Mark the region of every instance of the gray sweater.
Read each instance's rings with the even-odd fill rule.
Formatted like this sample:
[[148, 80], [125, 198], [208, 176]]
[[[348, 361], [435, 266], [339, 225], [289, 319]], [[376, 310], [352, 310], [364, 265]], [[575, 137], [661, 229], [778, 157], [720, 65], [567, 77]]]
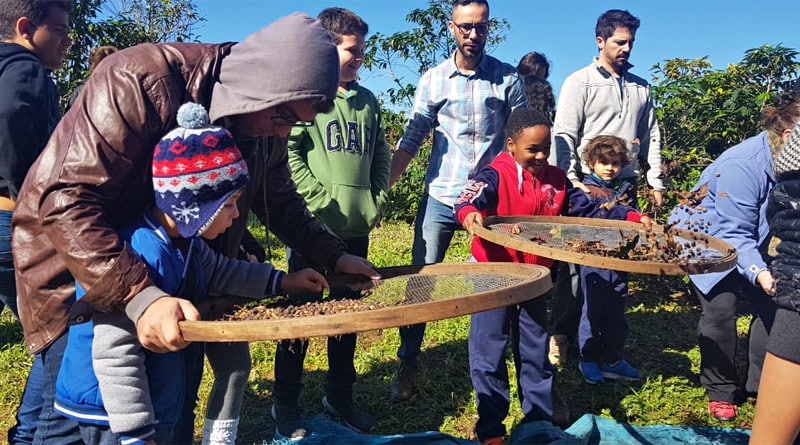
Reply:
[[555, 147], [557, 165], [566, 171], [570, 181], [580, 181], [579, 173], [590, 174], [589, 166], [579, 160], [588, 142], [598, 135], [613, 135], [626, 140], [633, 161], [621, 171], [620, 178], [641, 177], [639, 159], [645, 159], [649, 165], [647, 176], [648, 183], [656, 190], [663, 191], [664, 187], [661, 177], [661, 151], [660, 134], [648, 83], [643, 79], [626, 70], [620, 82], [601, 66], [596, 56], [591, 64], [573, 73], [565, 79], [559, 95], [554, 127]]

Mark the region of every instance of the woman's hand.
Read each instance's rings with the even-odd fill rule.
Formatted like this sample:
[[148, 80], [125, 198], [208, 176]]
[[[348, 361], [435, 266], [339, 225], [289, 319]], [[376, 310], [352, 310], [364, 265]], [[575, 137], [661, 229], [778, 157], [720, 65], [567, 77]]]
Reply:
[[775, 296], [776, 292], [776, 282], [770, 271], [767, 269], [760, 271], [757, 276], [756, 281], [760, 285], [764, 292], [771, 296]]

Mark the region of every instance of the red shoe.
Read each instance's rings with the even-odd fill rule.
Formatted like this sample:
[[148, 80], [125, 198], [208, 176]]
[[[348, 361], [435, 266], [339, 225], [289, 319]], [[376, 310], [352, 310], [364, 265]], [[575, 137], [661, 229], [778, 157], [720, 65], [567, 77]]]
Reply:
[[493, 437], [485, 439], [484, 440], [480, 442], [480, 445], [503, 445], [503, 441], [502, 437]]
[[737, 413], [737, 409], [735, 405], [729, 402], [721, 401], [710, 401], [708, 407], [709, 414], [710, 414], [718, 420], [727, 422], [735, 420]]

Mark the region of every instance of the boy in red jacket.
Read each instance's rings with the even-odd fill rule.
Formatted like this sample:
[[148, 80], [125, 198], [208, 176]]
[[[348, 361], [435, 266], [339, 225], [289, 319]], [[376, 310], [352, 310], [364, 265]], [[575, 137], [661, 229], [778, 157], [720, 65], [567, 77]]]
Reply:
[[[547, 359], [546, 298], [534, 298], [520, 305], [472, 314], [469, 338], [469, 361], [471, 378], [475, 390], [479, 417], [475, 430], [481, 444], [501, 444], [506, 430], [503, 422], [509, 411], [509, 380], [504, 358], [506, 346], [510, 337], [514, 339], [513, 351], [518, 368], [518, 389], [526, 422], [539, 420], [552, 421], [553, 407], [551, 392], [555, 370]], [[486, 215], [560, 215], [566, 200], [567, 178], [563, 169], [548, 165], [547, 160], [551, 150], [550, 120], [541, 112], [529, 109], [516, 109], [510, 114], [507, 124], [507, 151], [500, 154], [487, 166], [480, 170], [462, 191], [454, 206], [458, 220], [471, 234], [473, 225], [480, 225]], [[553, 260], [503, 247], [476, 237], [472, 241], [472, 256], [477, 261], [528, 263], [551, 267]], [[513, 330], [519, 334], [513, 337], [509, 334]]]

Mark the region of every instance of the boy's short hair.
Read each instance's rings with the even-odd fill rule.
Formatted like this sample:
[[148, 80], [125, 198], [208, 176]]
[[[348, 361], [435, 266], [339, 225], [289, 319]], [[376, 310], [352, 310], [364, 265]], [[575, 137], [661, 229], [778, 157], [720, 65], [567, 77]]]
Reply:
[[551, 121], [545, 114], [535, 109], [523, 108], [517, 108], [512, 111], [507, 121], [506, 128], [507, 136], [513, 140], [516, 140], [523, 131], [528, 128], [540, 125], [543, 125], [549, 128], [551, 127]]
[[640, 26], [640, 20], [625, 10], [612, 9], [605, 12], [598, 18], [595, 31], [596, 37], [600, 37], [606, 39], [613, 35], [616, 29], [621, 28], [626, 28], [634, 35]]
[[598, 161], [608, 163], [614, 160], [619, 159], [623, 168], [630, 164], [631, 160], [629, 151], [625, 140], [616, 136], [606, 135], [600, 135], [590, 140], [582, 154], [583, 161], [590, 167]]
[[26, 17], [35, 25], [40, 25], [48, 16], [51, 7], [58, 7], [69, 13], [71, 10], [72, 0], [0, 0], [0, 40], [9, 40], [14, 38], [15, 34], [15, 25], [18, 19], [22, 17]]
[[355, 35], [366, 36], [369, 31], [368, 24], [359, 16], [353, 12], [347, 9], [338, 7], [330, 7], [323, 10], [318, 14], [317, 18], [326, 30], [330, 33], [333, 40], [336, 45], [340, 44], [344, 35]]

